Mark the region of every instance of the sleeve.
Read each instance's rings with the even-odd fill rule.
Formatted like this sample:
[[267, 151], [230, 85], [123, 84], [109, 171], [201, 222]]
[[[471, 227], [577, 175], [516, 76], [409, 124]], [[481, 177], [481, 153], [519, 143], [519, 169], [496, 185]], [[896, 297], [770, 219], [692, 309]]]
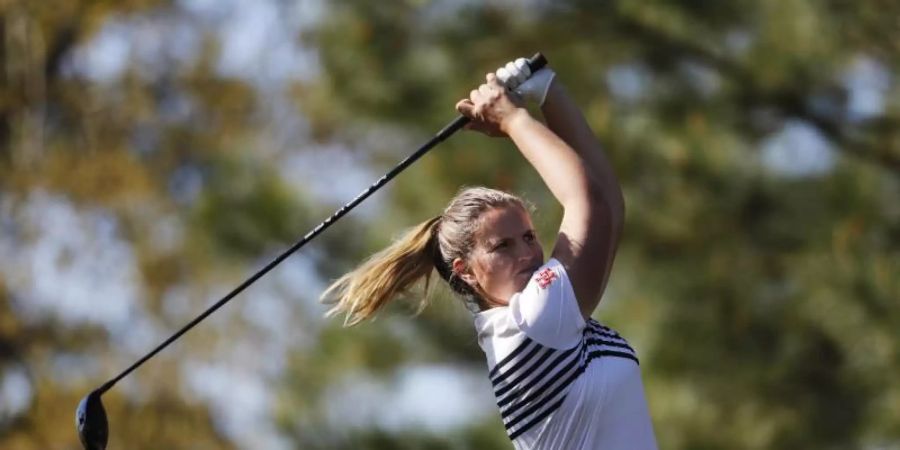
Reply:
[[509, 305], [512, 317], [517, 326], [530, 338], [548, 347], [560, 349], [569, 348], [578, 343], [582, 336], [582, 332], [586, 325], [569, 279], [564, 267], [558, 260], [552, 258], [536, 271], [523, 291], [512, 298]]

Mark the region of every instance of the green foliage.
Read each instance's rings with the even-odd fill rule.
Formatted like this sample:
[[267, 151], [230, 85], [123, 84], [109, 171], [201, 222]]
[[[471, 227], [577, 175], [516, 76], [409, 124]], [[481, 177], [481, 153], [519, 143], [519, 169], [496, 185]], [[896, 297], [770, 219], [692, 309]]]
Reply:
[[263, 250], [289, 241], [296, 237], [305, 223], [309, 228], [315, 219], [300, 207], [300, 203], [271, 167], [258, 167], [251, 161], [240, 160], [236, 161], [222, 160], [209, 167], [204, 189], [195, 204], [193, 231], [197, 239], [210, 239], [210, 249], [240, 258], [251, 258], [261, 254]]

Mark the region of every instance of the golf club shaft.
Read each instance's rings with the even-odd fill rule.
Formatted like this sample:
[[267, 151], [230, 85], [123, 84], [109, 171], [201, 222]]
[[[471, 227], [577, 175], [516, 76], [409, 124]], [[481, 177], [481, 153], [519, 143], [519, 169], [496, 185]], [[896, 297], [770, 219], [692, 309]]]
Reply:
[[[98, 389], [98, 393], [102, 395], [116, 384], [120, 380], [128, 375], [185, 333], [270, 271], [288, 257], [318, 235], [426, 153], [436, 145], [451, 136], [470, 121], [467, 117], [461, 115], [454, 120], [431, 138], [427, 143], [402, 161], [351, 201], [343, 206], [332, 215], [309, 232], [301, 239], [266, 265], [261, 269], [222, 298], [155, 348], [114, 378], [108, 381]], [[533, 56], [528, 62], [532, 73], [545, 66], [548, 61], [539, 53]]]

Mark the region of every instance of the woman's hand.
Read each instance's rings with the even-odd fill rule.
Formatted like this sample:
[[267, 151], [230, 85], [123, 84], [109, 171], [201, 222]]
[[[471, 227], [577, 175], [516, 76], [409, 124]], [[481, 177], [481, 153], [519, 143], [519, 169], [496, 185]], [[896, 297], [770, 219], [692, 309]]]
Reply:
[[536, 72], [532, 73], [527, 61], [525, 58], [519, 58], [514, 61], [509, 62], [495, 72], [500, 82], [510, 90], [527, 100], [532, 100], [537, 102], [540, 106], [544, 105], [550, 86], [555, 77], [555, 72], [548, 66], [542, 68]]
[[472, 120], [465, 127], [481, 132], [489, 136], [498, 137], [507, 136], [509, 128], [516, 117], [529, 114], [523, 106], [523, 100], [516, 94], [511, 92], [499, 81], [494, 73], [489, 73], [486, 77], [487, 82], [471, 92], [469, 98], [459, 101], [456, 105], [457, 111]]

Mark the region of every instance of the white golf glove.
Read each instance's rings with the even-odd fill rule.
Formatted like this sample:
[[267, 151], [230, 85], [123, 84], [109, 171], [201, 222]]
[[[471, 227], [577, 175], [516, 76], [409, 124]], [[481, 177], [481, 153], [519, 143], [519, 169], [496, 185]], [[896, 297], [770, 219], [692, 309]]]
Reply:
[[555, 76], [555, 72], [546, 66], [536, 72], [532, 75], [525, 58], [519, 58], [514, 61], [508, 63], [504, 66], [498, 69], [495, 74], [500, 82], [509, 89], [515, 92], [526, 99], [536, 101], [542, 107], [550, 85]]

